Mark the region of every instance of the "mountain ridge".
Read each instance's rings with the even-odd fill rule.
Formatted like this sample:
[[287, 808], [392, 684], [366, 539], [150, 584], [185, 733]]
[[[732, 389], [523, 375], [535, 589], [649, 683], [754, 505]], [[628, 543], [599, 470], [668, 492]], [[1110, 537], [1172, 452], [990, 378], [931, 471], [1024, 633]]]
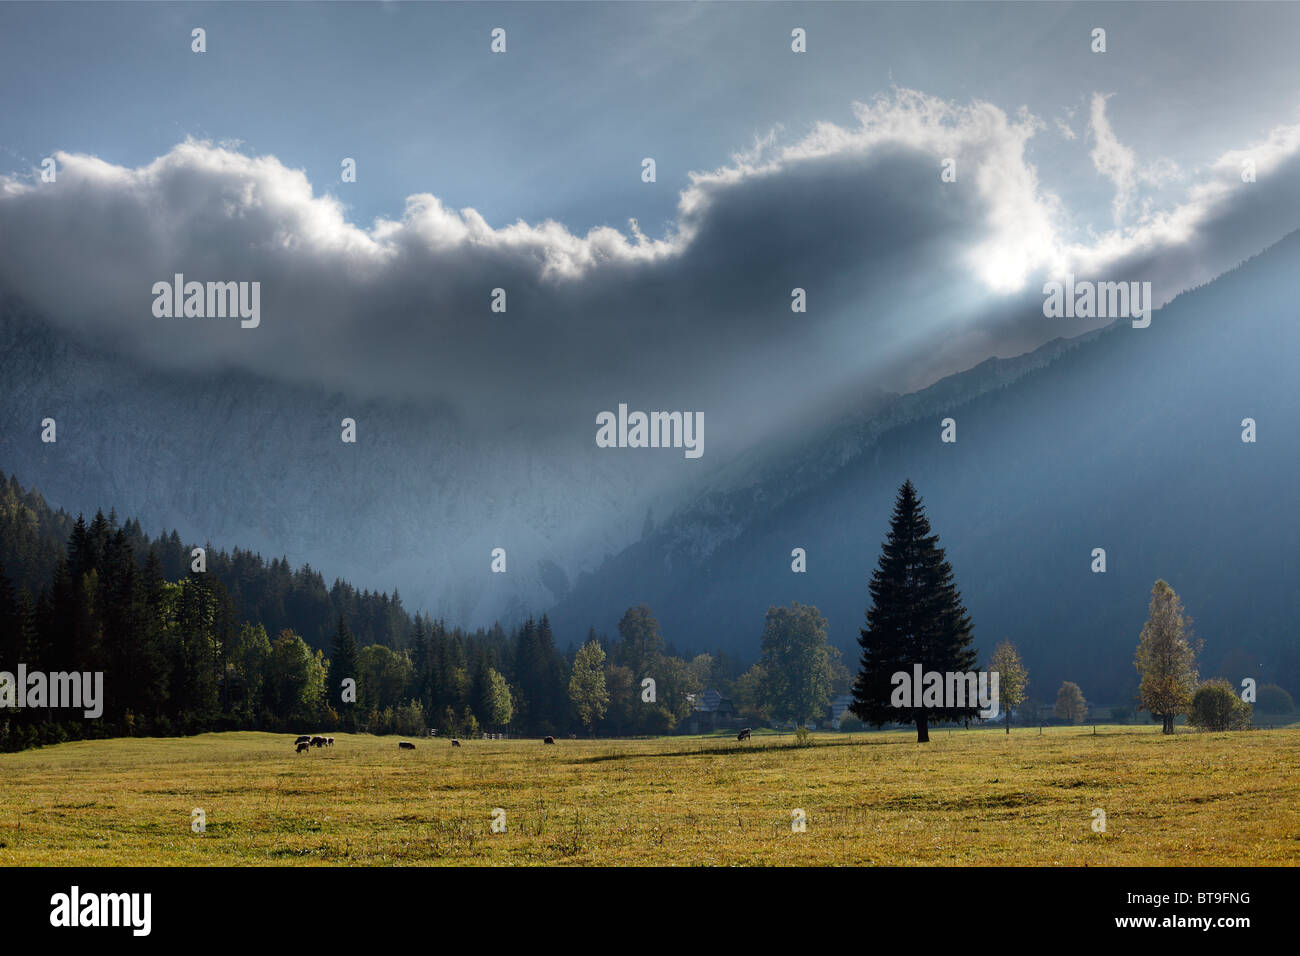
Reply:
[[[833, 642], [852, 655], [867, 603], [866, 582], [878, 554], [893, 493], [906, 477], [918, 485], [976, 621], [977, 644], [986, 655], [1004, 635], [1020, 642], [1032, 669], [1053, 686], [1068, 678], [1112, 701], [1129, 700], [1137, 682], [1130, 664], [1151, 586], [1157, 577], [1194, 585], [1184, 597], [1194, 618], [1205, 610], [1207, 671], [1300, 683], [1295, 639], [1287, 623], [1300, 611], [1284, 569], [1296, 568], [1297, 529], [1280, 526], [1279, 544], [1270, 541], [1263, 509], [1247, 502], [1244, 533], [1229, 522], [1215, 525], [1207, 509], [1224, 503], [1225, 490], [1242, 481], [1285, 502], [1297, 499], [1288, 479], [1300, 462], [1280, 426], [1273, 426], [1256, 445], [1240, 442], [1242, 418], [1278, 423], [1300, 419], [1300, 400], [1285, 388], [1288, 356], [1297, 354], [1294, 263], [1300, 251], [1297, 231], [1213, 281], [1179, 295], [1155, 313], [1151, 329], [1132, 329], [1126, 321], [1048, 344], [1013, 360], [993, 359], [888, 405], [879, 421], [859, 425], [860, 444], [815, 451], [843, 464], [797, 487], [783, 487], [779, 470], [743, 492], [744, 504], [702, 496], [647, 537], [578, 581], [552, 613], [559, 626], [582, 620], [607, 628], [620, 605], [647, 602], [679, 645], [736, 649], [753, 647], [767, 606], [794, 600], [817, 604], [830, 619]], [[941, 415], [957, 418], [958, 442], [947, 446], [939, 441]], [[1110, 566], [1103, 576], [1089, 571], [1092, 548], [1106, 547]], [[809, 571], [795, 575], [789, 566], [792, 547], [805, 547]], [[1269, 602], [1254, 597], [1252, 576], [1269, 584]], [[1024, 616], [999, 609], [998, 602], [1033, 604]], [[1060, 636], [1054, 648], [1034, 628], [1052, 629]], [[1251, 622], [1251, 634], [1236, 633], [1236, 618]], [[849, 539], [856, 521], [866, 523], [860, 540]], [[1199, 564], [1191, 559], [1198, 543], [1209, 552]], [[1040, 587], [1052, 600], [1026, 591]], [[1149, 491], [1164, 484], [1164, 498]]]

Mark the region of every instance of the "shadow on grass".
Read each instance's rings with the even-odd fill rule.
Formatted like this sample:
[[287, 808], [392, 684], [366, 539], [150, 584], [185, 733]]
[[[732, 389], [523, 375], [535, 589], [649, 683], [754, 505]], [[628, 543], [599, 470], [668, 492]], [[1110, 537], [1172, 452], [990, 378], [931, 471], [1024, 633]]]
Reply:
[[580, 763], [594, 763], [605, 762], [633, 757], [686, 757], [706, 755], [738, 755], [747, 753], [812, 749], [818, 748], [868, 745], [867, 741], [848, 740], [820, 742], [802, 745], [793, 739], [777, 743], [765, 744], [746, 743], [733, 740], [720, 742], [716, 745], [668, 751], [644, 752], [618, 752], [579, 758], [574, 761]]

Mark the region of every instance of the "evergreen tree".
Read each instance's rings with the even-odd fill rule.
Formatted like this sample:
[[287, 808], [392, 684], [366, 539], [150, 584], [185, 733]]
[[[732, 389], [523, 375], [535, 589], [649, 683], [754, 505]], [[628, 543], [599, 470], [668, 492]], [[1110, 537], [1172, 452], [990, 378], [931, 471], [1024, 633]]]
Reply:
[[490, 724], [493, 691], [491, 677], [492, 669], [490, 652], [480, 646], [474, 656], [471, 671], [471, 681], [469, 695], [469, 705], [482, 724]]
[[411, 653], [414, 675], [411, 690], [412, 697], [420, 703], [423, 714], [437, 714], [437, 709], [433, 706], [434, 678], [434, 662], [431, 636], [426, 631], [423, 618], [417, 614], [413, 626], [411, 642]]
[[911, 679], [914, 665], [920, 665], [922, 672], [970, 672], [976, 667], [976, 655], [971, 643], [972, 624], [956, 590], [951, 569], [925, 515], [921, 500], [910, 480], [903, 484], [896, 500], [890, 528], [868, 588], [873, 603], [867, 612], [867, 626], [860, 631], [861, 665], [853, 690], [852, 711], [866, 722], [879, 726], [893, 722], [916, 724], [918, 742], [929, 742], [928, 728], [930, 720], [958, 720], [977, 715], [979, 707], [913, 706], [910, 698], [902, 708], [892, 705], [893, 674], [904, 671]]
[[41, 637], [38, 630], [38, 605], [25, 587], [19, 596], [18, 611], [19, 639], [17, 645], [19, 649], [18, 660], [27, 664], [30, 670], [41, 668]]
[[359, 682], [359, 665], [357, 644], [349, 628], [344, 614], [339, 612], [331, 653], [331, 662], [329, 678], [328, 697], [330, 705], [339, 715], [344, 726], [350, 730], [355, 730], [357, 706], [360, 702], [352, 703], [343, 701], [343, 681], [348, 678]]
[[150, 548], [140, 573], [137, 577], [136, 619], [139, 630], [133, 651], [138, 677], [135, 684], [128, 689], [129, 709], [155, 722], [162, 716], [169, 696], [169, 673], [168, 650], [170, 621], [169, 592], [156, 549]]
[[557, 649], [548, 615], [543, 614], [539, 622], [537, 635], [542, 670], [539, 676], [545, 707], [547, 725], [553, 732], [572, 724], [568, 694], [568, 664]]
[[83, 527], [79, 520], [79, 531], [74, 531], [74, 537], [69, 549], [69, 558], [59, 562], [50, 591], [51, 622], [42, 632], [47, 636], [46, 663], [55, 670], [94, 671], [103, 669], [100, 654], [100, 628], [93, 609], [93, 596], [98, 586], [98, 573], [88, 561], [89, 550]]
[[5, 573], [3, 565], [0, 565], [0, 670], [12, 671], [22, 659], [20, 607], [12, 585]]
[[171, 687], [172, 693], [171, 703], [175, 714], [181, 718], [186, 729], [195, 729], [214, 716], [219, 708], [218, 670], [216, 665], [220, 658], [220, 650], [224, 588], [206, 573], [194, 573], [180, 583], [175, 606], [175, 622], [178, 641], [174, 646]]
[[513, 666], [514, 686], [520, 690], [515, 702], [515, 710], [518, 721], [531, 733], [555, 733], [560, 725], [567, 723], [567, 679], [564, 662], [556, 650], [548, 618], [544, 615], [540, 621], [528, 618], [516, 636]]
[[102, 571], [99, 577], [96, 608], [102, 627], [106, 671], [110, 678], [105, 687], [106, 697], [103, 719], [113, 722], [121, 720], [129, 707], [131, 691], [139, 678], [136, 672], [137, 650], [140, 644], [138, 616], [139, 611], [136, 562], [124, 533], [118, 529], [107, 540], [104, 550]]

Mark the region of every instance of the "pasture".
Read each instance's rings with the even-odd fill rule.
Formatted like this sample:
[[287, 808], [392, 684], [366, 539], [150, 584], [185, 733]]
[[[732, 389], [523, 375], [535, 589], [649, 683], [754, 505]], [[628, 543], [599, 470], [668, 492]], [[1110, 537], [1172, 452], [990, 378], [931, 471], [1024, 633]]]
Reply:
[[[911, 732], [812, 735], [812, 746], [797, 747], [793, 736], [759, 734], [743, 744], [730, 737], [670, 737], [639, 741], [533, 740], [419, 740], [415, 751], [399, 751], [396, 737], [336, 734], [336, 746], [294, 754], [294, 735], [227, 733], [181, 738], [74, 742], [0, 757], [0, 865], [738, 865], [1293, 865], [1300, 861], [1300, 728], [1166, 737], [1149, 725], [1035, 729], [932, 731], [932, 743], [918, 746]], [[804, 810], [807, 831], [792, 832], [792, 811]], [[493, 809], [505, 810], [505, 832], [492, 832]], [[194, 809], [203, 810], [205, 833], [191, 832]], [[1092, 829], [1097, 807], [1105, 812], [1105, 833]]]

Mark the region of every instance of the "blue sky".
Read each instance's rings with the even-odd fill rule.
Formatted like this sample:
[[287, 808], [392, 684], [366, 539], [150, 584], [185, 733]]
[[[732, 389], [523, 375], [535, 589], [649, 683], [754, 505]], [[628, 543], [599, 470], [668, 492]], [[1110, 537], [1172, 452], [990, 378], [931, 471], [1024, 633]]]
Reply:
[[[144, 165], [188, 136], [239, 142], [253, 154], [272, 154], [345, 200], [354, 223], [400, 214], [406, 195], [431, 191], [453, 207], [474, 206], [492, 225], [556, 218], [576, 232], [637, 217], [646, 233], [659, 234], [672, 218], [689, 170], [713, 169], [777, 125], [797, 137], [818, 121], [849, 122], [851, 105], [898, 84], [954, 101], [985, 99], [1011, 112], [1023, 104], [1050, 123], [1062, 118], [1082, 135], [1092, 92], [1113, 94], [1107, 108], [1116, 133], [1140, 155], [1165, 157], [1183, 166], [1203, 162], [1283, 121], [1295, 121], [1300, 87], [1300, 4], [682, 4], [311, 4], [98, 4], [4, 4], [0, 9], [0, 85], [6, 92], [0, 135], [0, 169], [19, 174], [56, 149], [90, 153], [121, 165]], [[1110, 188], [1094, 174], [1081, 138], [1070, 144], [1049, 129], [1029, 149], [1045, 180], [1085, 222], [1105, 215]], [[336, 185], [341, 156], [359, 159], [360, 179], [344, 191]], [[659, 182], [651, 189], [639, 181], [639, 160], [648, 154], [658, 160]], [[487, 36], [494, 25], [508, 30], [509, 53], [490, 55]], [[1092, 55], [1086, 43], [1094, 25], [1108, 29], [1108, 53]], [[187, 33], [195, 25], [208, 30], [208, 53], [190, 53]], [[809, 54], [789, 53], [791, 27], [809, 30]]]

